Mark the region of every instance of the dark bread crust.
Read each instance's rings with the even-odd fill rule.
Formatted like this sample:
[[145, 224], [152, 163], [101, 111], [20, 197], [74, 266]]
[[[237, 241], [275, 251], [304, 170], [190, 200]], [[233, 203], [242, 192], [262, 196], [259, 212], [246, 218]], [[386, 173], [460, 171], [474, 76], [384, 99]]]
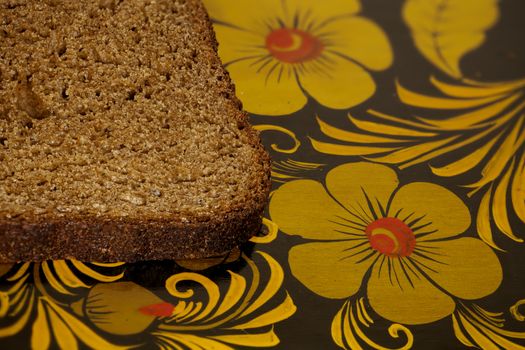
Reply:
[[248, 240], [259, 230], [261, 222], [261, 205], [256, 205], [244, 211], [239, 211], [209, 222], [193, 223], [183, 223], [172, 221], [148, 219], [134, 222], [126, 219], [116, 220], [95, 217], [89, 218], [57, 218], [53, 220], [43, 220], [39, 218], [29, 222], [14, 221], [0, 222], [0, 263], [24, 261], [40, 261], [50, 259], [65, 259], [72, 258], [84, 261], [111, 262], [120, 261], [132, 262], [148, 260], [179, 259], [191, 259], [223, 255]]
[[[220, 212], [210, 210], [206, 215], [186, 213], [182, 217], [175, 214], [171, 218], [150, 216], [138, 219], [125, 217], [108, 217], [103, 215], [34, 215], [28, 214], [12, 217], [0, 215], [0, 263], [9, 263], [23, 261], [40, 261], [50, 259], [64, 259], [73, 258], [79, 260], [105, 262], [123, 261], [132, 262], [146, 260], [179, 259], [199, 258], [222, 255], [249, 240], [260, 228], [262, 214], [271, 188], [270, 171], [270, 157], [263, 147], [258, 134], [249, 124], [247, 114], [242, 111], [242, 105], [235, 95], [235, 87], [224, 69], [226, 79], [223, 93], [227, 93], [231, 103], [239, 112], [231, 117], [236, 119], [239, 128], [248, 135], [248, 142], [255, 151], [257, 160], [262, 166], [263, 171], [252, 174], [258, 178], [258, 186], [249, 193], [239, 194], [242, 199], [226, 209], [222, 208]], [[213, 53], [207, 59], [221, 64], [217, 52], [218, 44], [206, 10], [200, 0], [188, 0], [199, 14], [194, 23], [209, 40], [203, 44], [213, 46]]]

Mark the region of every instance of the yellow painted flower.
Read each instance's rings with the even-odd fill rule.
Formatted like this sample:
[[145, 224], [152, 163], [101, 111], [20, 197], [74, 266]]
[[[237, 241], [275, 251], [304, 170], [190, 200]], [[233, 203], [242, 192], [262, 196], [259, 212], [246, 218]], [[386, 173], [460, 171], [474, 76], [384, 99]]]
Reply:
[[384, 32], [373, 22], [357, 15], [361, 6], [357, 0], [267, 0], [263, 1], [247, 0], [204, 0], [205, 4], [215, 23], [215, 29], [219, 44], [219, 53], [237, 87], [237, 93], [247, 111], [265, 115], [282, 115], [299, 111], [306, 103], [309, 95], [324, 106], [335, 109], [344, 109], [357, 105], [372, 96], [375, 91], [375, 83], [367, 70], [383, 70], [389, 67], [392, 61], [392, 50]]
[[306, 287], [321, 296], [334, 299], [350, 297], [363, 288], [373, 309], [385, 319], [404, 324], [421, 324], [433, 322], [452, 314], [456, 305], [454, 298], [469, 300], [479, 299], [493, 293], [502, 281], [502, 271], [497, 255], [479, 239], [458, 236], [469, 228], [471, 221], [468, 209], [460, 199], [447, 189], [431, 183], [417, 182], [400, 186], [396, 173], [384, 165], [362, 162], [340, 165], [326, 175], [326, 187], [314, 180], [296, 180], [282, 185], [273, 195], [270, 204], [271, 217], [285, 233], [299, 235], [306, 239], [317, 241], [294, 246], [289, 253], [289, 261], [292, 272]]

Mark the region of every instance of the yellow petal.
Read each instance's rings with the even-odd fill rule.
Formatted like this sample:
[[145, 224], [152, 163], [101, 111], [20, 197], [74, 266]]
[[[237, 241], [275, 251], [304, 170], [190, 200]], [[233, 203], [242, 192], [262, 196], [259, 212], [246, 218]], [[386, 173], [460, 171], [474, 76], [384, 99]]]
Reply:
[[219, 55], [222, 61], [226, 65], [233, 61], [251, 58], [262, 58], [269, 55], [269, 51], [264, 47], [265, 43], [265, 36], [261, 34], [250, 32], [245, 30], [216, 23], [214, 27], [219, 46]]
[[[386, 166], [367, 162], [360, 162], [356, 163], [350, 163], [339, 166], [330, 171], [326, 178], [326, 186], [335, 199], [356, 216], [362, 217], [367, 224], [381, 216], [381, 210], [378, 204], [378, 201], [385, 210], [392, 194], [398, 185], [398, 181], [397, 176], [394, 170]], [[374, 209], [374, 214], [370, 209], [369, 203]], [[370, 201], [370, 203], [367, 202], [367, 196]]]
[[492, 26], [498, 18], [498, 2], [493, 0], [457, 1], [449, 1], [443, 2], [439, 1], [412, 0], [404, 2], [403, 17], [410, 29], [416, 46], [426, 58], [443, 71], [456, 78], [462, 75], [459, 65], [460, 60], [465, 54], [479, 46], [485, 39], [484, 31]]
[[368, 285], [368, 296], [371, 307], [382, 317], [393, 322], [410, 325], [430, 323], [441, 319], [451, 314], [455, 308], [455, 304], [451, 297], [440, 291], [426, 278], [419, 273], [415, 273], [407, 267], [408, 262], [404, 259], [402, 266], [398, 258], [391, 258], [389, 267], [388, 260], [381, 264], [381, 259], [374, 266]]
[[237, 345], [249, 347], [261, 347], [259, 348], [268, 347], [273, 347], [278, 345], [280, 341], [272, 326], [268, 331], [263, 333], [259, 333], [251, 334], [247, 332], [244, 334], [223, 335], [211, 336], [209, 337], [222, 342]]
[[[403, 220], [408, 224], [421, 217], [421, 219], [410, 226], [415, 231], [417, 242], [444, 238], [456, 236], [462, 233], [470, 226], [471, 220], [469, 211], [461, 199], [449, 190], [435, 184], [420, 182], [404, 185], [395, 195], [391, 205], [390, 213], [395, 213], [399, 212], [398, 217]], [[426, 235], [418, 238], [418, 235]], [[433, 233], [427, 235], [428, 231]]]
[[268, 29], [268, 24], [278, 27], [278, 19], [283, 17], [283, 9], [281, 0], [267, 0], [263, 1], [251, 0], [245, 0], [241, 1], [235, 0], [203, 0], [204, 4], [209, 14], [213, 21], [218, 22], [225, 23], [231, 26], [239, 27], [248, 30], [265, 34]]
[[320, 57], [304, 64], [304, 69], [298, 69], [299, 80], [303, 88], [315, 99], [324, 106], [334, 109], [346, 109], [358, 105], [373, 95], [375, 91], [375, 84], [369, 73], [361, 67], [350, 60], [325, 51]]
[[[499, 261], [496, 255], [488, 246], [478, 239], [468, 237], [446, 241], [424, 243], [425, 251], [419, 251], [417, 244], [415, 254], [412, 255], [416, 261], [427, 266], [422, 268], [425, 273], [440, 286], [453, 295], [463, 299], [478, 299], [486, 296], [494, 292], [499, 286], [502, 280], [502, 269]], [[419, 252], [424, 256], [415, 255]]]
[[264, 63], [255, 59], [239, 61], [228, 65], [227, 69], [236, 85], [236, 89], [237, 95], [244, 105], [244, 109], [251, 113], [265, 115], [280, 115], [289, 114], [298, 111], [306, 104], [307, 100], [304, 94], [298, 84], [294, 73], [291, 67], [280, 63], [276, 61], [272, 61], [261, 68]]
[[325, 49], [336, 52], [356, 61], [368, 68], [374, 70], [383, 70], [387, 68], [391, 65], [393, 58], [392, 50], [386, 35], [378, 25], [368, 19], [361, 17], [346, 17], [338, 20], [329, 22], [318, 31], [319, 35], [328, 43]]
[[269, 211], [272, 219], [279, 227], [282, 232], [289, 234], [302, 236], [303, 238], [325, 240], [342, 240], [354, 237], [361, 237], [364, 235], [363, 230], [358, 230], [351, 227], [355, 226], [348, 220], [355, 220], [346, 210], [330, 197], [323, 186], [318, 182], [311, 180], [296, 180], [284, 184], [272, 195], [269, 206]]
[[[325, 242], [301, 244], [293, 247], [289, 253], [289, 262], [292, 274], [308, 288], [315, 293], [325, 298], [338, 299], [346, 298], [355, 294], [359, 289], [362, 283], [364, 275], [370, 267], [377, 253], [372, 250], [366, 240], [358, 240], [356, 241], [330, 242]], [[368, 256], [373, 252], [374, 256]]]
[[312, 24], [314, 28], [336, 18], [354, 14], [360, 11], [360, 3], [356, 0], [329, 0], [324, 2], [317, 0], [288, 0], [283, 2], [285, 6], [286, 22], [287, 25], [292, 25], [295, 17], [298, 17], [298, 28], [302, 29], [306, 28]]

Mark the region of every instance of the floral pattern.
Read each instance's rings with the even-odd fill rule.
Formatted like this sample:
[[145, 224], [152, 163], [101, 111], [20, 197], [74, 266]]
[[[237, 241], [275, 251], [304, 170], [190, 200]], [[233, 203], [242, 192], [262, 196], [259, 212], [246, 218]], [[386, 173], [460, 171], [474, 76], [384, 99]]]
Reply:
[[310, 96], [324, 106], [335, 109], [344, 109], [355, 106], [371, 97], [377, 88], [369, 71], [381, 71], [389, 67], [393, 59], [389, 42], [385, 34], [377, 24], [359, 14], [361, 6], [357, 0], [301, 1], [297, 0], [235, 1], [206, 0], [205, 4], [215, 22], [215, 31], [220, 44], [219, 53], [236, 85], [238, 95], [248, 112], [265, 115], [283, 115], [295, 112], [304, 107]]
[[236, 85], [238, 95], [271, 155], [273, 189], [261, 231], [246, 245], [223, 256], [170, 262], [100, 264], [72, 260], [0, 265], [0, 348], [124, 349], [135, 348], [228, 350], [249, 348], [360, 349], [462, 348], [525, 350], [525, 267], [522, 256], [525, 216], [525, 116], [523, 54], [519, 41], [524, 5], [521, 1], [398, 0], [394, 1], [315, 0], [204, 0], [217, 34], [220, 55]]
[[455, 298], [474, 300], [493, 293], [501, 284], [502, 272], [498, 259], [491, 249], [478, 239], [460, 236], [470, 225], [470, 215], [468, 209], [458, 197], [443, 187], [429, 183], [417, 182], [400, 186], [395, 172], [386, 166], [369, 163], [349, 163], [335, 168], [326, 175], [326, 189], [318, 182], [310, 180], [297, 180], [286, 183], [273, 195], [270, 205], [270, 215], [285, 234], [297, 234], [306, 239], [316, 241], [295, 246], [290, 250], [289, 259], [292, 274], [316, 294], [328, 298], [339, 299], [351, 297], [363, 287], [373, 310], [385, 319], [404, 324], [422, 324], [436, 321], [452, 314], [455, 309]]
[[[229, 269], [219, 284], [205, 276], [204, 272], [184, 271], [169, 276], [165, 282], [166, 297], [162, 299], [157, 292], [146, 288], [134, 282], [123, 280], [125, 264], [84, 264], [77, 261], [57, 261], [34, 264], [27, 263], [14, 267], [6, 266], [3, 272], [8, 277], [4, 283], [10, 287], [0, 294], [0, 314], [10, 325], [0, 329], [0, 338], [15, 336], [27, 325], [32, 330], [30, 342], [32, 348], [47, 349], [55, 345], [64, 349], [78, 348], [80, 344], [96, 349], [122, 349], [135, 348], [143, 345], [145, 335], [149, 336], [148, 347], [154, 346], [159, 349], [210, 348], [221, 350], [231, 350], [232, 346], [269, 347], [279, 344], [279, 338], [273, 329], [273, 325], [292, 316], [296, 312], [296, 307], [290, 295], [281, 291], [284, 274], [278, 262], [265, 252], [256, 252], [252, 258], [235, 251], [222, 258], [221, 263], [227, 265], [241, 260], [247, 267], [242, 275]], [[214, 259], [184, 261], [178, 266], [195, 267], [200, 271], [214, 267], [219, 263]], [[254, 239], [263, 242], [270, 242], [276, 232], [273, 224], [265, 218], [265, 224], [268, 228], [267, 234]], [[266, 268], [265, 284], [261, 285], [261, 268]], [[123, 338], [119, 341], [110, 340], [107, 334]], [[105, 273], [95, 270], [98, 265]], [[275, 302], [270, 307], [266, 305], [269, 301]], [[114, 274], [114, 269], [120, 269], [119, 274]], [[89, 278], [95, 283], [85, 283]], [[48, 266], [54, 264], [54, 272]], [[31, 319], [33, 312], [37, 316]]]
[[[292, 316], [297, 308], [288, 294], [273, 308], [265, 312], [258, 311], [269, 298], [273, 298], [280, 288], [283, 280], [283, 273], [278, 263], [266, 253], [257, 253], [270, 268], [266, 289], [259, 288], [260, 270], [253, 260], [244, 255], [242, 259], [250, 266], [251, 274], [250, 279], [229, 270], [229, 287], [223, 292], [219, 285], [202, 274], [191, 272], [183, 272], [171, 275], [164, 284], [169, 297], [164, 300], [149, 290], [133, 282], [117, 282], [109, 284], [98, 284], [91, 289], [85, 298], [72, 307], [75, 312], [88, 319], [97, 328], [110, 334], [130, 337], [143, 333], [149, 333], [153, 342], [160, 348], [201, 346], [202, 348], [231, 349], [231, 345], [258, 347], [276, 346], [279, 342], [279, 336], [268, 326]], [[205, 291], [203, 298], [194, 296], [198, 288], [179, 287], [191, 281]], [[239, 335], [244, 330], [252, 333]]]

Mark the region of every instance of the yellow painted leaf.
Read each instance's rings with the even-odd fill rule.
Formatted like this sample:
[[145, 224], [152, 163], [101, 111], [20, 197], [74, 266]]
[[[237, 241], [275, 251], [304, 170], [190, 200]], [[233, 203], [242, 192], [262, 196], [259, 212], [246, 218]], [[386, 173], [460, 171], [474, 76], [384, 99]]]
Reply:
[[215, 318], [223, 314], [227, 311], [231, 309], [234, 305], [238, 303], [244, 293], [246, 286], [246, 281], [244, 277], [236, 273], [232, 272], [229, 269], [228, 272], [230, 275], [230, 282], [228, 290], [218, 308], [214, 313], [214, 316], [210, 320]]
[[[103, 338], [85, 324], [87, 323], [80, 320], [54, 303], [50, 301], [45, 297], [41, 298], [49, 308], [54, 311], [48, 314], [55, 316], [55, 323], [61, 323], [69, 332], [66, 338], [70, 335], [74, 337], [73, 333], [69, 329], [73, 330], [75, 335], [85, 344], [94, 349], [115, 350], [122, 350], [132, 348], [129, 346], [121, 346], [113, 344]], [[61, 333], [52, 322], [53, 329], [58, 342], [57, 332]], [[70, 342], [72, 339], [67, 339], [63, 342]], [[73, 349], [69, 347], [61, 347], [65, 349]]]
[[272, 257], [268, 254], [261, 251], [257, 251], [267, 262], [270, 269], [270, 277], [264, 289], [256, 300], [250, 303], [249, 307], [244, 310], [239, 317], [245, 316], [253, 312], [263, 305], [271, 298], [275, 295], [281, 286], [284, 279], [284, 273], [279, 263]]
[[[401, 118], [390, 115], [371, 109], [366, 112], [381, 119], [390, 121], [404, 125], [410, 126], [416, 128], [427, 130], [436, 131], [440, 131], [438, 128], [415, 121]], [[435, 136], [435, 133], [425, 133], [417, 135], [415, 136]], [[402, 132], [404, 130], [399, 130]], [[411, 136], [410, 134], [406, 136]]]
[[268, 219], [263, 217], [263, 221], [262, 222], [265, 227], [266, 227], [267, 231], [268, 232], [264, 235], [260, 236], [254, 236], [249, 240], [252, 242], [261, 244], [265, 244], [269, 243], [273, 241], [277, 238], [278, 232], [278, 225], [274, 222]]
[[[317, 116], [317, 122], [319, 123], [320, 129], [324, 134], [332, 138], [342, 141], [357, 143], [394, 143], [407, 142], [407, 140], [398, 139], [366, 134], [352, 132], [334, 127], [323, 121]], [[378, 130], [374, 132], [380, 132]]]
[[9, 296], [7, 293], [3, 292], [0, 291], [0, 318], [2, 318], [6, 316], [9, 309], [10, 304], [9, 300]]
[[350, 319], [349, 314], [350, 316], [352, 312], [352, 308], [350, 304], [348, 307], [348, 311], [346, 313], [343, 318], [343, 332], [344, 338], [346, 342], [349, 346], [349, 349], [354, 350], [363, 350], [362, 346], [360, 344], [356, 338], [353, 332], [353, 328], [350, 322]]
[[20, 266], [15, 274], [7, 279], [9, 281], [15, 281], [21, 278], [27, 271], [31, 264], [32, 263], [27, 262], [25, 263], [24, 263]]
[[9, 301], [11, 305], [11, 307], [9, 311], [8, 316], [14, 317], [18, 317], [18, 316], [23, 310], [27, 308], [27, 304], [30, 298], [31, 298], [35, 295], [34, 294], [30, 288], [23, 288], [21, 292], [16, 295], [13, 299]]
[[491, 221], [490, 204], [492, 197], [492, 185], [488, 190], [483, 196], [479, 206], [476, 221], [476, 225], [478, 234], [481, 239], [487, 244], [497, 250], [504, 251], [496, 245], [493, 239], [493, 234], [491, 226]]
[[[21, 298], [19, 303], [15, 307], [11, 309], [8, 315], [14, 317], [18, 317], [19, 313], [20, 313], [25, 309], [27, 308], [28, 300], [29, 302], [30, 298], [34, 297], [34, 293], [32, 289], [28, 288], [22, 293], [20, 293], [24, 296]], [[13, 304], [14, 306], [14, 301]]]
[[58, 276], [62, 283], [69, 287], [74, 288], [88, 288], [89, 286], [87, 285], [71, 271], [65, 260], [53, 260], [53, 266]]
[[125, 262], [119, 262], [109, 263], [91, 262], [91, 264], [102, 267], [117, 267], [125, 265]]
[[45, 350], [49, 348], [51, 339], [49, 325], [47, 319], [45, 310], [43, 304], [39, 300], [37, 308], [37, 317], [32, 327], [31, 340], [31, 348], [34, 350]]
[[405, 88], [398, 82], [396, 82], [396, 87], [399, 99], [405, 104], [416, 107], [421, 107], [430, 109], [449, 110], [464, 109], [478, 107], [501, 99], [501, 96], [492, 96], [481, 98], [463, 99], [443, 97], [435, 97], [422, 94], [411, 91]]
[[444, 139], [435, 141], [431, 141], [419, 144], [401, 149], [397, 151], [391, 153], [385, 156], [377, 157], [370, 157], [369, 159], [379, 162], [391, 164], [397, 164], [406, 162], [413, 159], [417, 158], [426, 153], [430, 152], [443, 146], [450, 142], [454, 141], [459, 136], [454, 136]]
[[463, 316], [459, 313], [459, 319], [462, 325], [470, 336], [474, 341], [481, 349], [492, 350], [500, 350], [500, 348], [493, 343], [489, 338], [482, 333], [471, 323]]
[[453, 324], [453, 328], [457, 339], [466, 346], [471, 347], [475, 347], [468, 339], [466, 335], [464, 334], [459, 325], [457, 319], [455, 315], [452, 316]]
[[160, 349], [165, 350], [183, 350], [185, 349], [173, 340], [171, 339], [167, 339], [167, 338], [163, 336], [159, 336], [159, 333], [154, 334], [160, 339], [163, 341], [161, 342], [166, 344], [166, 346], [163, 345], [165, 344], [160, 345]]
[[[371, 343], [368, 338], [362, 331], [359, 326], [354, 315], [354, 313], [350, 313], [350, 321], [352, 328], [357, 336], [362, 340], [364, 340], [367, 345], [371, 346], [371, 348], [377, 348], [379, 347], [373, 345], [377, 345], [372, 343]], [[356, 309], [358, 308], [356, 305]]]
[[[366, 313], [366, 309], [365, 309], [363, 304], [361, 303], [356, 303], [356, 313], [358, 321], [366, 327], [369, 327], [372, 322], [369, 322], [369, 319], [364, 315], [368, 316]], [[360, 301], [362, 300], [361, 298]]]
[[346, 349], [346, 347], [344, 343], [342, 330], [343, 320], [342, 322], [343, 316], [343, 311], [345, 311], [347, 306], [347, 302], [345, 302], [334, 317], [331, 324], [331, 333], [333, 341], [342, 349]]
[[365, 319], [365, 323], [370, 323], [370, 324], [374, 323], [373, 319], [371, 318], [366, 309], [364, 303], [364, 298], [360, 298], [359, 301], [359, 308]]
[[46, 262], [41, 262], [41, 267], [47, 282], [51, 285], [51, 287], [61, 294], [68, 295], [73, 295], [73, 293], [64, 288], [62, 284], [58, 281], [53, 273], [49, 267], [47, 260]]
[[462, 76], [459, 64], [462, 56], [478, 47], [484, 42], [486, 30], [493, 26], [498, 19], [499, 13], [496, 0], [407, 0], [403, 9], [403, 17], [410, 29], [416, 46], [425, 57], [439, 69], [457, 79]]
[[503, 83], [503, 84], [495, 86], [478, 86], [458, 85], [445, 83], [439, 80], [435, 77], [431, 76], [430, 80], [433, 85], [446, 95], [459, 98], [469, 98], [484, 97], [503, 94], [522, 88], [525, 84], [525, 79]]
[[510, 338], [521, 339], [525, 339], [525, 332], [508, 331], [489, 322], [484, 319], [468, 308], [467, 310], [471, 317], [470, 322], [475, 325], [480, 329], [482, 329], [483, 333], [494, 343], [500, 345], [504, 349], [521, 350], [525, 350], [525, 347], [519, 345], [504, 338], [505, 337]]
[[300, 168], [295, 166], [290, 165], [285, 162], [274, 162], [273, 164], [272, 162], [272, 167], [275, 169], [288, 172], [296, 172], [305, 170], [304, 168]]
[[314, 149], [322, 153], [332, 154], [334, 155], [353, 156], [370, 155], [389, 152], [399, 149], [399, 147], [380, 147], [358, 146], [336, 144], [318, 141], [314, 139], [309, 137], [309, 141], [310, 140]]
[[525, 153], [521, 155], [521, 159], [518, 165], [514, 174], [511, 191], [512, 204], [517, 215], [521, 220], [521, 221], [525, 223]]
[[216, 340], [198, 336], [196, 335], [164, 331], [153, 332], [153, 336], [161, 336], [165, 338], [173, 340], [178, 343], [185, 345], [184, 349], [197, 350], [234, 350], [233, 348]]
[[233, 335], [211, 336], [210, 338], [223, 342], [235, 345], [254, 347], [271, 347], [275, 346], [279, 344], [279, 339], [272, 328], [268, 331], [264, 333], [254, 334], [237, 334]]
[[327, 164], [314, 163], [310, 162], [297, 161], [292, 159], [289, 159], [287, 162], [292, 165], [295, 166], [300, 169], [317, 169]]
[[469, 85], [483, 87], [491, 87], [506, 86], [510, 83], [512, 84], [525, 82], [525, 79], [522, 78], [509, 81], [491, 81], [493, 82], [485, 81], [481, 81], [470, 79], [466, 77], [465, 76], [462, 80], [462, 81]]
[[90, 277], [98, 281], [103, 282], [112, 282], [116, 281], [120, 279], [124, 276], [124, 272], [121, 272], [120, 274], [112, 276], [108, 275], [105, 275], [94, 270], [89, 267], [83, 263], [77, 260], [72, 259], [74, 260], [70, 260], [73, 265], [81, 272], [85, 275]]
[[50, 312], [49, 315], [50, 320], [55, 339], [60, 349], [69, 349], [73, 350], [78, 349], [78, 343], [74, 335], [69, 328], [59, 316], [54, 312]]
[[523, 242], [523, 239], [517, 237], [513, 234], [512, 230], [507, 214], [507, 192], [509, 185], [511, 174], [514, 167], [514, 160], [508, 169], [501, 179], [494, 193], [494, 197], [492, 203], [492, 210], [496, 226], [507, 236], [517, 242]]
[[492, 148], [501, 135], [501, 134], [491, 139], [490, 141], [466, 156], [458, 160], [441, 167], [436, 167], [430, 166], [433, 173], [439, 176], [444, 177], [450, 177], [459, 175], [464, 173], [470, 170], [476, 166], [485, 158], [488, 153]]
[[379, 123], [357, 119], [353, 117], [349, 113], [349, 118], [356, 126], [358, 128], [365, 131], [383, 134], [388, 135], [400, 136], [417, 137], [431, 137], [436, 135], [435, 133], [425, 132], [419, 131], [412, 128], [406, 128], [394, 126], [382, 123]]
[[474, 308], [481, 314], [482, 314], [492, 321], [497, 322], [504, 323], [504, 319], [502, 316], [505, 314], [502, 312], [493, 312], [486, 310], [479, 306], [474, 304]]
[[191, 302], [180, 304], [182, 309], [182, 307], [184, 308], [175, 315], [177, 320], [185, 319], [187, 315], [191, 313], [195, 308], [194, 305], [196, 304], [192, 301], [189, 301]]
[[[19, 312], [17, 310], [24, 307], [24, 303], [27, 299], [28, 295], [30, 295], [32, 289], [29, 288], [28, 285], [23, 285], [23, 287], [16, 293], [13, 296], [9, 297], [9, 302], [10, 306], [12, 309], [10, 313], [10, 315], [15, 315]], [[13, 306], [17, 306], [14, 309]]]
[[518, 148], [522, 145], [525, 140], [525, 133], [520, 133], [521, 128], [525, 120], [525, 118], [521, 118], [490, 159], [481, 171], [482, 177], [479, 181], [466, 187], [478, 189], [495, 180], [503, 171], [505, 167], [512, 157]]
[[[438, 127], [444, 130], [457, 130], [468, 129], [474, 127], [482, 127], [487, 124], [479, 124], [495, 117], [522, 96], [521, 94], [514, 94], [509, 97], [475, 110], [445, 119], [435, 120], [427, 118], [419, 118], [420, 120]], [[525, 101], [510, 111], [494, 120], [487, 123], [494, 124], [499, 124], [512, 118], [525, 107]]]
[[297, 165], [293, 163], [286, 161], [276, 161], [272, 163], [272, 176], [284, 179], [296, 179], [301, 178], [301, 174], [310, 171], [316, 170], [325, 165], [319, 164], [313, 166]]
[[182, 321], [186, 320], [190, 320], [193, 316], [197, 315], [201, 310], [203, 306], [202, 302], [198, 302], [194, 303], [191, 303], [192, 308], [189, 311], [184, 317], [179, 317], [177, 320], [182, 323]]
[[435, 150], [424, 155], [400, 166], [400, 169], [404, 169], [409, 167], [440, 156], [450, 152], [454, 151], [463, 147], [466, 145], [473, 143], [481, 139], [490, 133], [493, 129], [488, 129], [484, 131], [476, 134], [462, 141], [456, 143], [452, 143], [446, 146], [440, 148], [436, 148]]
[[521, 350], [525, 350], [525, 347], [518, 344], [500, 335], [497, 331], [492, 331], [487, 329], [483, 329], [484, 333], [495, 343], [500, 347], [497, 348], [504, 349]]
[[298, 177], [296, 176], [283, 174], [273, 171], [271, 171], [271, 174], [272, 178], [289, 179], [297, 179]]
[[288, 293], [287, 294], [285, 300], [279, 305], [273, 309], [261, 315], [246, 322], [229, 328], [230, 329], [249, 329], [263, 327], [281, 321], [290, 317], [294, 314], [297, 308], [296, 307]]
[[19, 333], [26, 325], [32, 312], [33, 307], [35, 302], [34, 293], [29, 299], [28, 303], [25, 308], [24, 313], [20, 316], [12, 323], [9, 326], [0, 328], [0, 338], [12, 336]]

